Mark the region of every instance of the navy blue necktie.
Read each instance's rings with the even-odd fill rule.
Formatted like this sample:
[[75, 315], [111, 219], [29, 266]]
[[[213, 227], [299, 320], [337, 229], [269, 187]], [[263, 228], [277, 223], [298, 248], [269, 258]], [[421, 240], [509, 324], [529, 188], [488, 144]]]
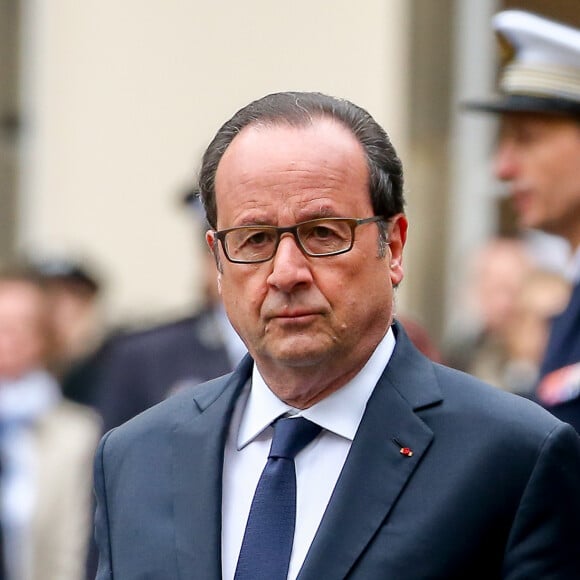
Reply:
[[294, 457], [319, 434], [321, 427], [301, 417], [278, 419], [274, 424], [274, 435], [267, 463], [260, 478], [253, 498], [235, 574], [235, 580], [285, 580], [287, 577], [294, 535], [296, 512], [296, 479]]

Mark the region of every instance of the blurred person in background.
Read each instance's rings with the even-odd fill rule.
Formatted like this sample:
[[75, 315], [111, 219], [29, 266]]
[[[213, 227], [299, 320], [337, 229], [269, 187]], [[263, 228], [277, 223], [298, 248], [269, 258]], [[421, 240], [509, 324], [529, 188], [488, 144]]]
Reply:
[[95, 414], [89, 409], [63, 399], [59, 385], [47, 369], [52, 340], [48, 309], [48, 298], [40, 280], [22, 272], [16, 270], [0, 274], [0, 465], [0, 517], [6, 580], [78, 580], [84, 577], [86, 553], [91, 524], [91, 473], [92, 457], [100, 431], [100, 424]]
[[475, 250], [469, 257], [470, 269], [461, 302], [466, 303], [464, 308], [466, 313], [446, 348], [446, 358], [452, 366], [470, 373], [495, 386], [511, 390], [504, 382], [504, 374], [509, 355], [506, 340], [512, 313], [524, 280], [532, 268], [532, 263], [525, 244], [519, 239], [507, 237], [497, 237], [489, 240]]
[[[98, 381], [95, 391], [95, 407], [102, 417], [105, 431], [119, 425], [186, 386], [198, 384], [231, 371], [246, 353], [246, 348], [227, 319], [217, 288], [215, 262], [201, 234], [198, 240], [203, 249], [199, 274], [202, 278], [203, 301], [200, 307], [190, 315], [145, 329], [122, 333], [112, 340], [99, 362]], [[194, 192], [188, 192], [183, 199], [184, 207], [190, 211], [196, 227], [201, 233], [205, 233], [205, 220], [200, 202]]]
[[97, 367], [105, 345], [105, 325], [101, 302], [102, 294], [102, 284], [98, 275], [82, 261], [53, 257], [31, 262], [31, 268], [40, 277], [47, 294], [49, 317], [52, 328], [53, 346], [51, 350], [50, 367], [58, 379], [64, 394], [68, 399], [85, 404], [93, 404], [95, 396]]
[[544, 356], [549, 334], [551, 320], [565, 308], [570, 295], [570, 282], [559, 273], [539, 268], [533, 268], [522, 281], [521, 288], [516, 297], [505, 325], [506, 362], [503, 369], [500, 387], [525, 396], [531, 396], [538, 380], [541, 362]]
[[507, 182], [520, 227], [540, 230], [567, 240], [571, 250], [570, 279], [573, 285], [572, 295], [564, 312], [554, 318], [535, 394], [536, 399], [558, 417], [572, 424], [580, 431], [580, 30], [520, 10], [510, 10], [498, 13], [493, 20], [493, 27], [498, 37], [503, 54], [503, 63], [499, 83], [500, 95], [496, 100], [468, 104], [468, 108], [500, 115], [500, 128], [494, 167], [498, 179]]
[[570, 284], [560, 273], [546, 269], [537, 263], [527, 243], [522, 239], [511, 237], [497, 237], [489, 240], [476, 250], [469, 261], [471, 269], [464, 297], [466, 314], [461, 323], [462, 332], [457, 331], [446, 355], [455, 367], [470, 373], [502, 389], [529, 397], [538, 379], [540, 365], [545, 351], [551, 319], [563, 310], [569, 297]]

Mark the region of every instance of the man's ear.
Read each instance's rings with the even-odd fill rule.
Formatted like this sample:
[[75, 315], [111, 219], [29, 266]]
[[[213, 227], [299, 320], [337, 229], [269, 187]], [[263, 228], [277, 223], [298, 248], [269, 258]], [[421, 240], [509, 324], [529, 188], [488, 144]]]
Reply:
[[217, 239], [215, 236], [215, 232], [212, 230], [207, 230], [205, 236], [206, 242], [211, 252], [215, 254], [216, 248]]
[[406, 242], [408, 223], [405, 215], [400, 213], [390, 219], [389, 235], [388, 237], [390, 253], [390, 275], [393, 286], [397, 286], [402, 281], [404, 276], [403, 263], [403, 249]]
[[220, 283], [219, 281], [222, 269], [219, 253], [219, 247], [218, 241], [213, 230], [208, 230], [205, 235], [207, 244], [212, 254], [213, 254], [218, 272], [218, 288]]

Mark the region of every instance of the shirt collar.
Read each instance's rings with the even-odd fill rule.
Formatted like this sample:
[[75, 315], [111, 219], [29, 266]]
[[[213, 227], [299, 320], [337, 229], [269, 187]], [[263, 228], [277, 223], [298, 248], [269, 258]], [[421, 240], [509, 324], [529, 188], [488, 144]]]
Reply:
[[59, 402], [61, 398], [61, 393], [59, 385], [49, 373], [43, 370], [34, 370], [16, 379], [0, 379], [0, 421], [32, 421], [45, 413]]
[[237, 439], [237, 448], [240, 450], [262, 433], [275, 419], [285, 414], [300, 414], [325, 429], [352, 441], [360, 423], [368, 401], [393, 352], [395, 345], [394, 331], [390, 327], [361, 371], [343, 387], [307, 409], [303, 410], [295, 409], [278, 398], [267, 386], [256, 365], [253, 366], [252, 384], [241, 421]]

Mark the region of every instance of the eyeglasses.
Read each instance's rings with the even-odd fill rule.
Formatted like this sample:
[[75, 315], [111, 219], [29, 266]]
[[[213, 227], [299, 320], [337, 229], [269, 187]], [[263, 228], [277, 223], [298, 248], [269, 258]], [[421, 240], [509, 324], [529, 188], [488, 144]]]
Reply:
[[231, 228], [215, 232], [215, 237], [220, 240], [223, 249], [228, 260], [234, 263], [248, 264], [265, 262], [273, 258], [277, 250], [282, 235], [286, 233], [293, 235], [299, 247], [304, 254], [313, 257], [319, 257], [343, 254], [351, 250], [354, 244], [356, 228], [361, 225], [383, 221], [382, 216], [375, 216], [368, 218], [361, 219], [353, 218], [323, 218], [307, 221], [288, 227], [280, 227], [264, 225], [246, 226]]

